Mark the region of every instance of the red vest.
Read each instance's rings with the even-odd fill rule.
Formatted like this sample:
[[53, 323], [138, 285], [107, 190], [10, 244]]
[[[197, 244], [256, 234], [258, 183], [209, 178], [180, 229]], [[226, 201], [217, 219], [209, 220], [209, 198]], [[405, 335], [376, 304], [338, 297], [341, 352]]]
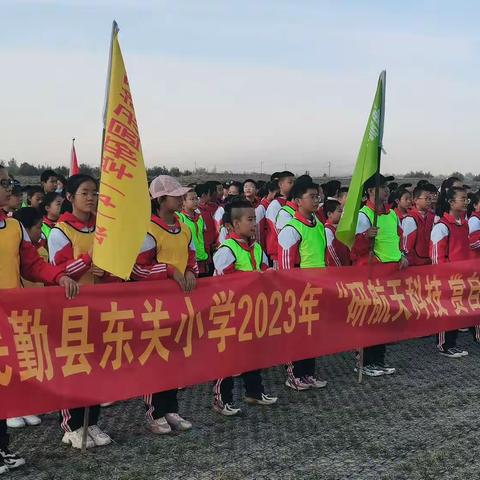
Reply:
[[416, 209], [412, 209], [406, 216], [414, 219], [417, 227], [415, 244], [414, 249], [415, 253], [419, 260], [419, 264], [430, 264], [431, 262], [429, 251], [431, 233], [434, 223], [435, 216], [433, 212], [429, 211], [423, 217]]
[[448, 228], [449, 232], [447, 248], [447, 253], [448, 261], [452, 262], [466, 260], [470, 258], [470, 254], [469, 233], [468, 224], [464, 219], [460, 225], [455, 222], [451, 222], [444, 217], [440, 219], [439, 223], [443, 223]]

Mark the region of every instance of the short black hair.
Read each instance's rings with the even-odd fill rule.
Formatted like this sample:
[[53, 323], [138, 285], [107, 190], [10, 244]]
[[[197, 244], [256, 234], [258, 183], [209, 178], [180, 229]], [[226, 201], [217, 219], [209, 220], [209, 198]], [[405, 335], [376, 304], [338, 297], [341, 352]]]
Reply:
[[24, 227], [24, 228], [28, 229], [36, 225], [41, 222], [43, 217], [41, 213], [36, 208], [30, 207], [24, 207], [14, 212], [13, 217], [19, 221]]
[[328, 213], [332, 213], [340, 206], [340, 202], [336, 200], [332, 199], [328, 199], [330, 200], [326, 200], [323, 206], [323, 210], [326, 218], [327, 217], [328, 219]]
[[50, 169], [46, 169], [48, 170], [44, 170], [41, 174], [40, 179], [42, 183], [47, 182], [50, 177], [53, 177], [58, 178], [58, 177], [57, 173], [54, 170]]
[[232, 224], [233, 220], [237, 220], [241, 218], [244, 209], [253, 209], [252, 205], [250, 202], [239, 197], [233, 197], [232, 200], [227, 203], [224, 208], [225, 212], [223, 216], [223, 220], [224, 224]]
[[56, 192], [50, 192], [46, 194], [45, 194], [43, 199], [40, 205], [39, 210], [42, 215], [45, 216], [47, 215], [46, 207], [51, 205], [57, 198], [61, 198], [62, 199], [64, 198], [60, 193]]
[[291, 197], [293, 199], [301, 198], [308, 190], [312, 189], [319, 190], [319, 185], [313, 182], [296, 182], [292, 188]]
[[27, 191], [27, 198], [30, 199], [37, 193], [41, 193], [44, 194], [43, 188], [37, 185], [32, 185], [34, 186], [29, 186], [26, 191]]
[[255, 180], [251, 179], [247, 179], [243, 182], [243, 186], [245, 186], [246, 183], [252, 183], [256, 186], [254, 187], [257, 187], [257, 182]]
[[216, 193], [217, 189], [217, 185], [221, 184], [219, 183], [221, 182], [213, 181], [206, 181], [204, 185], [204, 194], [208, 194], [212, 195]]
[[289, 171], [285, 171], [287, 170], [280, 172], [277, 173], [278, 177], [277, 175], [276, 179], [281, 180], [285, 178], [291, 177], [295, 177], [295, 174]]

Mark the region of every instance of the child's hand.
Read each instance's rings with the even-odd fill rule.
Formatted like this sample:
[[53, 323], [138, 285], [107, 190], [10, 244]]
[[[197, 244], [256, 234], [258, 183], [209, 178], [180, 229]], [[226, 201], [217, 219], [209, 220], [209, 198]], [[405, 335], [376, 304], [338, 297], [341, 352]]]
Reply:
[[59, 278], [59, 286], [63, 287], [65, 290], [65, 294], [67, 299], [73, 299], [79, 294], [80, 288], [77, 282], [65, 275]]
[[366, 236], [369, 238], [374, 238], [377, 236], [378, 232], [378, 227], [371, 227], [367, 230], [366, 231]]
[[185, 274], [185, 292], [190, 292], [195, 288], [196, 284], [196, 278], [192, 271], [187, 271]]
[[93, 276], [98, 277], [100, 278], [104, 276], [106, 272], [102, 269], [94, 265], [92, 265], [92, 272]]
[[178, 270], [176, 268], [173, 274], [173, 278], [178, 284], [182, 290], [183, 291], [185, 292], [186, 290], [186, 283], [184, 275]]
[[409, 263], [407, 258], [406, 257], [402, 255], [401, 260], [399, 262], [399, 269], [402, 270], [408, 267]]

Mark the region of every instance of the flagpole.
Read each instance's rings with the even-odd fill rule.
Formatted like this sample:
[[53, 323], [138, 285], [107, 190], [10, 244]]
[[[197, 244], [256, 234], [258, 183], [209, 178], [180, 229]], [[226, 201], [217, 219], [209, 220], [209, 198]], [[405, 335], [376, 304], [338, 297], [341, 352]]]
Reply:
[[[386, 72], [385, 70], [380, 73], [380, 79], [382, 87], [382, 102], [380, 111], [379, 128], [379, 142], [377, 152], [377, 168], [375, 174], [375, 195], [374, 210], [373, 227], [376, 228], [378, 220], [378, 213], [381, 206], [379, 201], [380, 179], [380, 174], [381, 156], [383, 148], [382, 142], [383, 140], [384, 118], [385, 104], [386, 76]], [[364, 348], [359, 349], [359, 357], [358, 362], [359, 366], [358, 371], [358, 384], [362, 383], [363, 378], [364, 356]], [[370, 251], [368, 263], [369, 267], [372, 263], [374, 254], [375, 240], [374, 236], [371, 241]]]

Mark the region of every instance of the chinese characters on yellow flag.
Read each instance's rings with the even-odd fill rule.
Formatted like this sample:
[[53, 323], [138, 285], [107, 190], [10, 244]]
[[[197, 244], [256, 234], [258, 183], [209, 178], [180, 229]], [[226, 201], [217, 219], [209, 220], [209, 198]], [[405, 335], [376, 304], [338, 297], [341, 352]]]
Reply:
[[112, 32], [109, 72], [107, 80], [107, 96], [105, 108], [100, 185], [95, 238], [93, 252], [93, 261], [95, 265], [108, 272], [123, 279], [128, 279], [147, 231], [150, 214], [150, 203], [147, 180], [136, 117], [127, 75], [118, 40], [118, 27], [114, 21]]

